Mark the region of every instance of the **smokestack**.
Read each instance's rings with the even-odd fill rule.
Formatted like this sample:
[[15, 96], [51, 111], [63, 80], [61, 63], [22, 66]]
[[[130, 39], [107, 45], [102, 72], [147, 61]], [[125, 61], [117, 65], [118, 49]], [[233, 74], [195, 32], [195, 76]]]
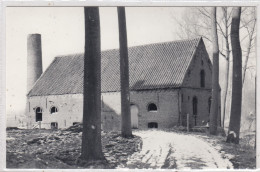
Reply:
[[42, 58], [41, 39], [41, 35], [39, 34], [29, 34], [27, 38], [27, 92], [29, 92], [34, 84], [40, 76], [42, 73]]

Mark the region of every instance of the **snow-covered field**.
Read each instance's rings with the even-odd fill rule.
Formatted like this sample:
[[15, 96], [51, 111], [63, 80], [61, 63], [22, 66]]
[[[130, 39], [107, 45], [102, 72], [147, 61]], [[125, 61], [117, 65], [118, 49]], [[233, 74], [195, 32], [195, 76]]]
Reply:
[[143, 140], [142, 150], [133, 154], [128, 160], [126, 168], [172, 168], [181, 170], [186, 169], [228, 169], [233, 168], [232, 164], [229, 160], [224, 158], [215, 147], [203, 140], [197, 137], [180, 133], [162, 131], [158, 130], [147, 130], [145, 131], [135, 131], [133, 134], [140, 136]]

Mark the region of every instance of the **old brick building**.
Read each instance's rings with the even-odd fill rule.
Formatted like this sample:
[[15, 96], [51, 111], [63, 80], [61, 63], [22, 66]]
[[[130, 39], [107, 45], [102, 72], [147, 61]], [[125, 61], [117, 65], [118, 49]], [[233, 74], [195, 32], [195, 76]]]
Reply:
[[[178, 125], [186, 125], [186, 117], [189, 113], [191, 126], [206, 124], [209, 118], [210, 105], [211, 99], [211, 85], [212, 65], [202, 39], [197, 37], [196, 39], [184, 40], [130, 47], [129, 50], [130, 95], [132, 124], [133, 128], [138, 128], [143, 129], [152, 127], [165, 128], [169, 128]], [[28, 94], [27, 112], [28, 118], [28, 126], [31, 127], [41, 120], [41, 127], [46, 128], [53, 126], [60, 128], [65, 128], [82, 121], [83, 113], [83, 66], [84, 54], [74, 54], [55, 58], [51, 64], [36, 82]], [[102, 51], [101, 58], [102, 115], [102, 128], [105, 130], [116, 130], [120, 129], [120, 88], [119, 51], [115, 49], [112, 50]]]

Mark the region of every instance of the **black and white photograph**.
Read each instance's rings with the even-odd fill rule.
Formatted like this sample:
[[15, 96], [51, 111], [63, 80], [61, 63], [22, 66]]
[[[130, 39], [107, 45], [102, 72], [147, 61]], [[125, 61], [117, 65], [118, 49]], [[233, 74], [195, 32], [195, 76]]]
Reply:
[[257, 9], [253, 6], [141, 6], [62, 6], [7, 6], [5, 10], [5, 31], [6, 121], [6, 170], [29, 169], [144, 169], [199, 170], [256, 169], [256, 132], [257, 67], [256, 48], [257, 24]]

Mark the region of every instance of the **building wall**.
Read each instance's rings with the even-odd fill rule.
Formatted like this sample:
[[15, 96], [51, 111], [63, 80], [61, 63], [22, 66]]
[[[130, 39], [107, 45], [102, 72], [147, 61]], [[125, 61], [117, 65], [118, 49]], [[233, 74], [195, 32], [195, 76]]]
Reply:
[[[154, 122], [158, 123], [158, 128], [169, 128], [175, 125], [178, 125], [179, 112], [178, 101], [178, 90], [163, 90], [159, 91], [132, 91], [130, 94], [130, 104], [138, 106], [138, 129], [147, 129], [150, 122]], [[120, 93], [116, 92], [117, 93], [103, 93], [102, 96], [103, 103], [102, 104], [102, 125], [104, 130], [120, 130], [121, 124], [121, 120]], [[157, 107], [157, 111], [148, 112], [148, 107], [149, 103], [154, 103]]]
[[[198, 45], [198, 47], [196, 51], [185, 76], [184, 81], [183, 87], [180, 94], [182, 95], [183, 99], [181, 102], [182, 125], [186, 125], [187, 115], [188, 113], [190, 117], [189, 119], [191, 127], [195, 125], [195, 117], [193, 114], [193, 97], [196, 97], [198, 101], [197, 108], [197, 112], [196, 125], [200, 126], [201, 125], [206, 125], [206, 124], [209, 120], [209, 99], [211, 98], [212, 80], [212, 65], [204, 45], [202, 42]], [[201, 87], [201, 77], [200, 73], [203, 69], [205, 73], [205, 87]], [[219, 112], [219, 116], [218, 120], [220, 121], [220, 111]], [[219, 108], [220, 110], [220, 105], [219, 104]]]
[[[138, 129], [144, 129], [148, 128], [148, 122], [154, 122], [158, 123], [158, 128], [168, 128], [178, 124], [179, 117], [178, 96], [178, 90], [162, 90], [160, 91], [139, 91], [131, 92], [130, 95], [131, 104], [137, 105], [138, 109]], [[42, 116], [41, 128], [51, 128], [51, 122], [58, 122], [58, 128], [66, 128], [70, 126], [75, 122], [82, 122], [83, 100], [83, 96], [80, 94], [75, 94], [73, 95], [42, 96], [33, 97], [29, 98], [28, 102], [28, 107], [30, 110], [28, 113], [29, 120], [28, 123], [30, 128], [36, 124], [35, 110], [37, 107], [41, 107], [43, 111]], [[121, 126], [121, 113], [120, 92], [114, 92], [112, 93], [102, 93], [102, 130], [120, 130]], [[147, 108], [149, 103], [155, 103], [157, 107], [157, 111], [149, 112]], [[55, 105], [58, 108], [58, 112], [53, 114], [50, 113], [50, 108]]]
[[116, 92], [112, 92], [110, 93], [102, 93], [101, 100], [102, 98], [102, 103], [101, 108], [102, 106], [101, 113], [101, 128], [104, 130], [120, 130], [121, 126], [121, 107], [120, 93]]
[[[144, 129], [148, 128], [148, 123], [151, 122], [157, 122], [158, 124], [158, 128], [169, 128], [178, 125], [179, 110], [178, 103], [178, 94], [179, 90], [173, 90], [171, 91], [164, 90], [160, 91], [139, 92], [131, 97], [131, 102], [139, 107], [140, 114], [139, 117], [139, 127], [140, 129]], [[148, 104], [151, 103], [155, 103], [157, 106], [157, 112], [149, 112], [148, 109]]]
[[196, 124], [197, 126], [206, 125], [209, 119], [209, 106], [208, 101], [211, 96], [211, 90], [202, 89], [182, 88], [181, 91], [182, 97], [183, 95], [183, 100], [181, 101], [182, 113], [181, 111], [182, 117], [182, 125], [186, 126], [186, 125], [187, 114], [189, 114], [189, 123], [191, 127], [194, 126], [195, 126], [195, 117], [193, 113], [193, 97], [196, 97], [197, 99], [197, 109]]
[[[36, 121], [35, 109], [38, 107], [41, 107], [43, 111], [42, 114], [42, 118], [41, 127], [46, 129], [51, 128], [51, 122], [57, 122], [58, 124], [58, 128], [66, 128], [70, 126], [72, 126], [73, 122], [82, 122], [83, 101], [83, 95], [81, 94], [75, 94], [71, 95], [57, 95], [45, 96], [41, 96], [29, 97], [27, 105], [29, 110], [28, 115], [28, 124], [29, 128], [30, 128], [37, 124]], [[50, 109], [53, 105], [54, 106], [58, 108], [58, 112], [52, 114], [50, 113]]]

